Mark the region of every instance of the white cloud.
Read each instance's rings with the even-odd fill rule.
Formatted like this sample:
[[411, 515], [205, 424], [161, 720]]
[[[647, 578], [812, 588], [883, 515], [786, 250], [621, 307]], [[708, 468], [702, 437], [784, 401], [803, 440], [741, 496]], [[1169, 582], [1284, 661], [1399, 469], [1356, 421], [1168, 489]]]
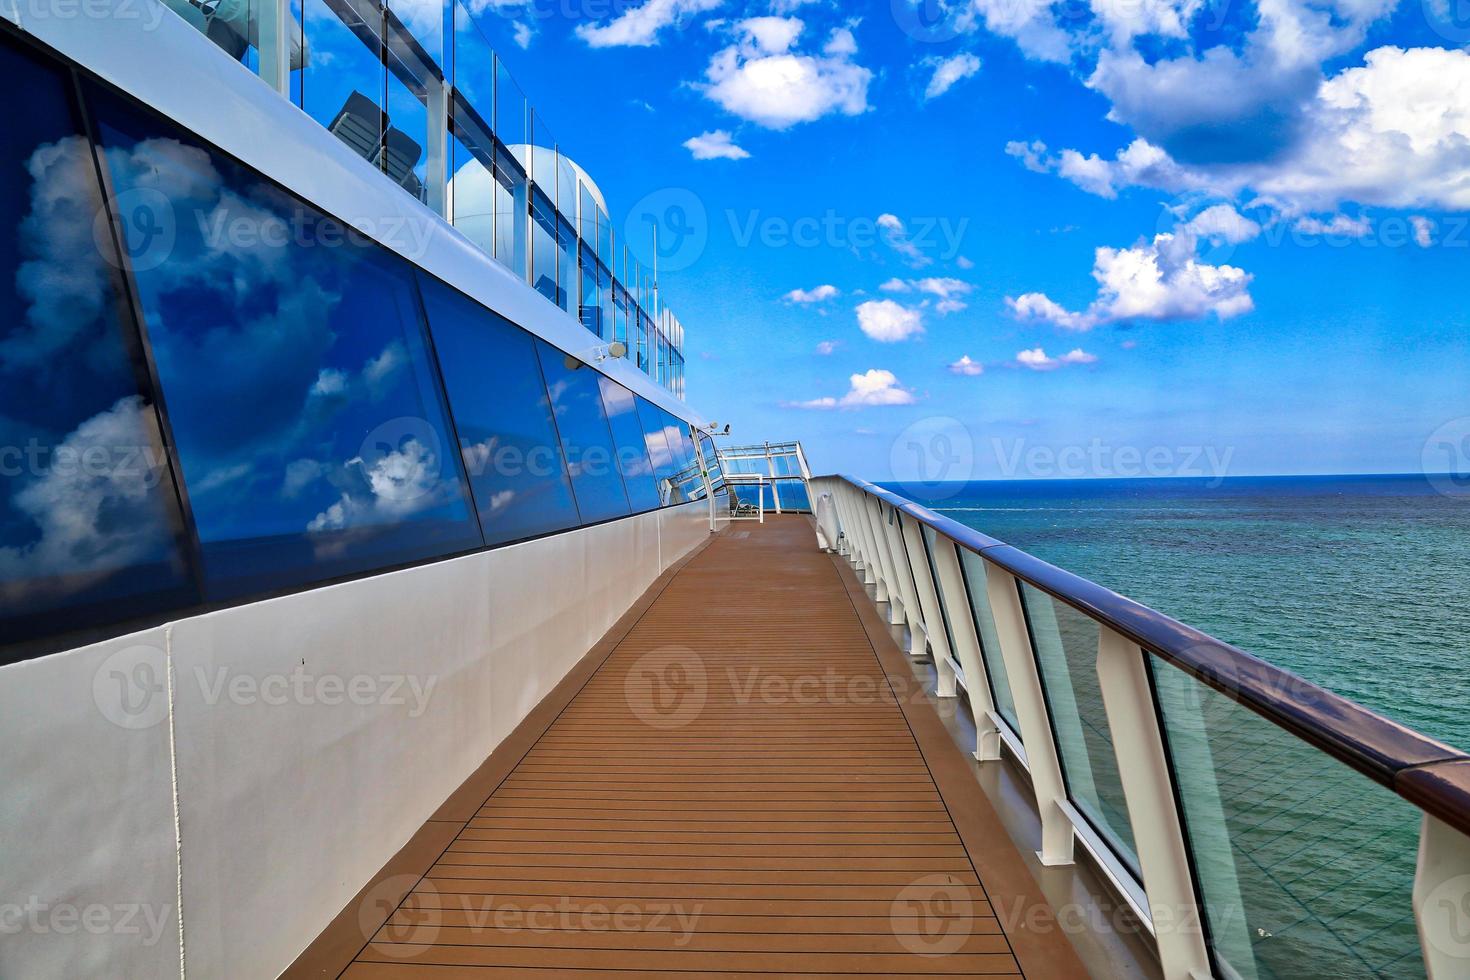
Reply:
[[948, 277], [930, 277], [906, 280], [894, 277], [881, 284], [878, 289], [892, 293], [904, 293], [917, 292], [936, 297], [935, 310], [942, 315], [961, 311], [967, 308], [967, 303], [961, 298], [971, 293], [973, 289], [972, 285], [956, 278]]
[[1435, 229], [1435, 223], [1425, 216], [1415, 215], [1409, 219], [1412, 226], [1414, 239], [1417, 245], [1422, 248], [1429, 248], [1433, 243], [1433, 236]]
[[798, 17], [757, 17], [739, 21], [734, 28], [740, 40], [716, 53], [706, 69], [707, 84], [701, 86], [706, 96], [733, 114], [771, 129], [781, 130], [835, 113], [856, 116], [868, 110], [867, 91], [873, 72], [851, 60], [857, 51], [854, 37], [846, 28], [833, 31], [819, 55], [793, 50], [805, 26]]
[[831, 340], [825, 340], [818, 343], [815, 349], [817, 354], [821, 356], [829, 356], [835, 352], [841, 345], [839, 341]]
[[967, 355], [963, 355], [960, 359], [948, 365], [947, 369], [952, 373], [965, 376], [980, 376], [983, 372], [983, 365], [973, 360]]
[[1294, 222], [1294, 228], [1302, 234], [1328, 236], [1342, 238], [1360, 238], [1369, 235], [1372, 229], [1371, 222], [1365, 217], [1352, 218], [1344, 214], [1336, 214], [1326, 221], [1310, 216], [1299, 218]]
[[910, 292], [912, 288], [909, 282], [903, 279], [897, 277], [893, 277], [881, 284], [878, 288], [882, 291], [896, 293], [903, 293]]
[[959, 256], [956, 260], [956, 266], [962, 270], [970, 270], [975, 267], [975, 263], [971, 260], [964, 256]]
[[1093, 275], [1099, 284], [1098, 295], [1084, 312], [1071, 312], [1042, 293], [1029, 293], [1005, 300], [1019, 319], [1044, 321], [1067, 330], [1087, 331], [1101, 324], [1131, 319], [1174, 320], [1198, 319], [1211, 313], [1222, 321], [1254, 309], [1248, 288], [1253, 276], [1234, 266], [1205, 264], [1197, 259], [1197, 239], [1182, 228], [1177, 234], [1159, 234], [1151, 242], [1124, 249], [1096, 248]]
[[1078, 365], [1096, 363], [1097, 357], [1078, 348], [1074, 349], [1063, 355], [1054, 358], [1047, 355], [1042, 347], [1019, 351], [1016, 357], [1017, 365], [1036, 371], [1050, 371], [1070, 365]]
[[877, 226], [881, 231], [886, 244], [905, 259], [913, 268], [920, 268], [933, 262], [915, 242], [911, 240], [904, 222], [897, 216], [891, 213], [883, 213], [876, 220]]
[[750, 153], [733, 142], [732, 134], [726, 130], [712, 130], [688, 139], [681, 145], [690, 150], [695, 160], [726, 159], [736, 160], [750, 158]]
[[982, 66], [979, 58], [967, 52], [961, 52], [948, 58], [940, 59], [928, 59], [925, 63], [934, 66], [933, 74], [924, 92], [925, 100], [933, 99], [946, 93], [956, 84], [977, 74]]
[[782, 296], [785, 301], [800, 304], [810, 304], [822, 302], [836, 297], [841, 293], [838, 288], [830, 284], [823, 284], [809, 289], [795, 289]]
[[528, 49], [534, 37], [534, 32], [530, 26], [526, 22], [518, 21], [512, 25], [513, 36], [514, 42], [523, 50]]
[[1185, 229], [1196, 237], [1233, 245], [1250, 241], [1259, 236], [1262, 230], [1260, 224], [1244, 216], [1230, 204], [1222, 203], [1205, 208], [1186, 223]]
[[921, 310], [906, 307], [892, 300], [869, 300], [855, 308], [860, 328], [865, 335], [877, 341], [886, 343], [899, 342], [924, 332]]
[[659, 35], [665, 28], [680, 25], [693, 15], [714, 10], [722, 5], [723, 0], [646, 0], [642, 5], [625, 10], [606, 24], [579, 24], [575, 30], [576, 35], [591, 47], [598, 48], [624, 46], [651, 46], [659, 43]]
[[[1200, 59], [1145, 63], [1135, 55], [1103, 55], [1090, 84], [1113, 100], [1112, 118], [1133, 127], [1141, 135], [1111, 159], [1067, 150], [1052, 158], [1041, 143], [1009, 143], [1006, 150], [1030, 168], [1054, 171], [1092, 193], [1111, 198], [1122, 188], [1138, 186], [1173, 193], [1199, 191], [1230, 200], [1249, 187], [1266, 203], [1289, 216], [1336, 211], [1343, 203], [1398, 208], [1433, 207], [1470, 210], [1470, 80], [1470, 50], [1384, 46], [1367, 52], [1361, 65], [1346, 67], [1324, 80], [1315, 62], [1262, 63], [1219, 46]], [[1291, 48], [1335, 50], [1336, 41], [1288, 40], [1272, 35]]]
[[864, 373], [850, 375], [850, 390], [840, 398], [825, 397], [795, 404], [791, 407], [825, 410], [830, 409], [854, 409], [864, 407], [905, 405], [914, 403], [915, 399], [911, 391], [902, 388], [892, 372], [880, 369], [871, 369]]

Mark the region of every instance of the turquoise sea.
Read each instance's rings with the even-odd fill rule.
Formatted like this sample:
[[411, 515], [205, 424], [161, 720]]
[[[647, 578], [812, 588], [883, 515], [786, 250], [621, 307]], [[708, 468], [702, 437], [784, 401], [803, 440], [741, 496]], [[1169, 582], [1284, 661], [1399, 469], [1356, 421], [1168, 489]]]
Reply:
[[[1062, 481], [887, 485], [941, 513], [1182, 620], [1423, 732], [1464, 748], [1470, 743], [1470, 495], [1445, 495], [1423, 476], [1384, 476]], [[1420, 816], [1410, 804], [1164, 664], [1154, 672], [1215, 955], [1244, 980], [1309, 980], [1350, 977], [1416, 979], [1425, 976], [1410, 901]], [[1126, 857], [1132, 850], [1132, 835], [1096, 678], [1096, 629], [1087, 621], [1038, 595], [1027, 598], [1042, 675], [1076, 708], [1054, 728], [1070, 796]]]
[[965, 524], [1144, 603], [1437, 738], [1470, 750], [1470, 495], [1447, 496], [1418, 475], [1362, 476], [975, 482], [964, 484], [887, 484], [890, 488]]

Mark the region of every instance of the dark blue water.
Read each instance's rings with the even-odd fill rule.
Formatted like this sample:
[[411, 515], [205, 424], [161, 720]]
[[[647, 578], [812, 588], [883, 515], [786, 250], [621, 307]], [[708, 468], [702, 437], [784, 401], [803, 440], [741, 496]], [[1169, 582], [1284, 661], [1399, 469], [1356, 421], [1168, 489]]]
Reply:
[[964, 484], [889, 484], [890, 488], [966, 524], [1180, 619], [1437, 738], [1470, 748], [1470, 495], [1446, 496], [1421, 475], [1383, 476], [981, 482]]

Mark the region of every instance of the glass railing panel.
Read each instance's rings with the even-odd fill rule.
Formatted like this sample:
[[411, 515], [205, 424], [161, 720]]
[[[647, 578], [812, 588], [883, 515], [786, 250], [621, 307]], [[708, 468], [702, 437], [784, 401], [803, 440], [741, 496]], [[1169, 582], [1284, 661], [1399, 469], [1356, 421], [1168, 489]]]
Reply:
[[[386, 99], [387, 123], [383, 144], [376, 163], [392, 180], [421, 201], [427, 201], [426, 179], [429, 138], [429, 119], [427, 107], [430, 88], [437, 88], [441, 83], [431, 54], [408, 32], [409, 28], [395, 16], [391, 15], [386, 19], [385, 52], [388, 70]], [[418, 18], [427, 22], [429, 18], [419, 13]]]
[[[937, 534], [933, 529], [916, 521], [924, 542], [925, 559], [943, 620], [943, 625], [952, 655], [958, 660], [958, 656], [954, 649], [954, 633], [949, 611], [942, 588], [935, 558], [936, 550], [939, 546]], [[974, 683], [974, 678], [966, 678], [967, 682]], [[950, 546], [946, 540], [945, 547]]]
[[1202, 896], [1217, 974], [1252, 980], [1326, 980], [1330, 978], [1423, 978], [1425, 974], [1411, 901], [1420, 815], [1415, 807], [1175, 667], [1150, 657], [1150, 666], [1199, 889]]
[[[258, 73], [260, 65], [259, 54], [262, 0], [224, 0], [217, 4], [195, 4], [185, 0], [163, 0], [165, 5], [233, 58]], [[300, 46], [295, 47], [296, 63], [300, 64]]]
[[554, 303], [561, 305], [564, 300], [559, 294], [557, 224], [553, 205], [543, 194], [538, 186], [532, 191], [532, 264], [531, 279], [535, 288]]
[[775, 480], [771, 484], [779, 498], [780, 506], [783, 511], [811, 511], [811, 505], [805, 482], [799, 479], [794, 480]]
[[1115, 753], [1101, 693], [1097, 667], [1100, 627], [1094, 620], [1028, 584], [1021, 583], [1022, 598], [1049, 710], [1069, 799], [1137, 876], [1138, 865]]
[[451, 108], [450, 175], [447, 191], [447, 203], [450, 221], [457, 229], [487, 254], [493, 254], [495, 249], [495, 213], [498, 187], [493, 176], [494, 160], [494, 142], [486, 122], [457, 96]]
[[492, 125], [494, 108], [495, 55], [492, 48], [467, 9], [456, 0], [453, 7], [453, 85], [462, 98]]
[[981, 654], [989, 678], [991, 694], [997, 712], [1010, 727], [1013, 733], [1019, 733], [1020, 728], [1006, 668], [987, 591], [987, 567], [983, 559], [972, 552], [960, 547], [961, 568], [967, 592], [967, 596], [981, 648]]
[[306, 45], [311, 54], [301, 76], [301, 108], [363, 158], [379, 167], [387, 118], [384, 106], [386, 87], [386, 71], [382, 41], [382, 13], [365, 0], [304, 0]]

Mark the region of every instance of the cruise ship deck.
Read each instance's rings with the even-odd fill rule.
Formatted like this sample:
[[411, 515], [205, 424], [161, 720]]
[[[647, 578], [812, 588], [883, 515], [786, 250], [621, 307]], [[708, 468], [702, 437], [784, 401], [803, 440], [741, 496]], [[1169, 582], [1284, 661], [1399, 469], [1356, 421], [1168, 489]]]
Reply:
[[748, 525], [733, 524], [665, 575], [356, 898], [286, 975], [384, 979], [417, 976], [605, 977], [609, 971], [707, 977], [814, 975], [1077, 977], [1085, 972], [1062, 932], [1024, 928], [1045, 901], [969, 768], [846, 561], [818, 549], [808, 517], [788, 516]]

